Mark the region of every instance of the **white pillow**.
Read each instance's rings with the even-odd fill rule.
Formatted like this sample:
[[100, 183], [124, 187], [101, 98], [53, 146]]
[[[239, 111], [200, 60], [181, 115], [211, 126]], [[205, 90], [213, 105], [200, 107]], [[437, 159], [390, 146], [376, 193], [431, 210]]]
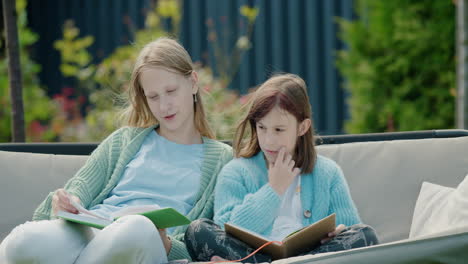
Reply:
[[456, 228], [463, 227], [468, 225], [468, 174], [457, 188], [446, 187], [427, 182], [423, 182], [419, 196], [416, 203], [411, 226], [409, 238], [415, 238], [432, 234], [438, 233]]

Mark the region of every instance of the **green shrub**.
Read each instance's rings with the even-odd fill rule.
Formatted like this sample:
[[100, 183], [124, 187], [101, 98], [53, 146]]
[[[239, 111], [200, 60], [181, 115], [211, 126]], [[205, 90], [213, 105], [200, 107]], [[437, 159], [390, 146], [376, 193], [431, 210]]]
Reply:
[[[177, 36], [180, 20], [180, 2], [173, 0], [158, 1], [156, 8], [147, 14], [145, 27], [135, 33], [133, 44], [117, 47], [113, 53], [96, 66], [91, 64], [92, 59], [90, 53], [85, 49], [91, 45], [93, 40], [89, 37], [79, 37], [79, 30], [70, 21], [64, 25], [63, 39], [56, 42], [55, 47], [60, 51], [62, 59], [61, 69], [63, 74], [74, 78], [79, 82], [80, 89], [74, 89], [80, 91], [87, 91], [91, 105], [81, 122], [64, 123], [61, 117], [59, 121], [60, 135], [60, 141], [100, 141], [120, 125], [116, 122], [121, 105], [120, 95], [126, 88], [130, 79], [136, 57], [141, 49], [145, 44], [162, 36]], [[239, 108], [244, 100], [235, 92], [228, 89], [227, 84], [236, 71], [231, 71], [240, 65], [232, 65], [228, 74], [222, 73], [219, 77], [215, 77], [210, 68], [197, 65], [197, 70], [199, 74], [199, 85], [202, 90], [207, 117], [218, 139], [232, 139], [232, 134], [236, 123], [239, 119], [241, 114]], [[258, 10], [244, 7], [240, 11], [251, 24], [255, 20]], [[173, 27], [170, 31], [166, 31], [159, 22], [163, 19], [171, 19]], [[234, 60], [237, 56], [241, 56], [249, 47], [237, 47], [235, 54], [227, 57]], [[249, 35], [239, 37], [245, 42], [250, 43]], [[81, 60], [69, 55], [79, 52]], [[68, 100], [62, 100], [69, 104]]]
[[347, 46], [346, 50], [338, 52], [337, 64], [346, 81], [345, 86], [350, 94], [348, 101], [351, 118], [345, 125], [346, 132], [351, 133], [418, 130], [453, 128], [455, 110], [455, 7], [451, 0], [436, 1], [430, 0], [415, 1], [411, 0], [357, 0], [356, 9], [359, 19], [352, 21], [338, 20], [342, 30], [341, 37]]

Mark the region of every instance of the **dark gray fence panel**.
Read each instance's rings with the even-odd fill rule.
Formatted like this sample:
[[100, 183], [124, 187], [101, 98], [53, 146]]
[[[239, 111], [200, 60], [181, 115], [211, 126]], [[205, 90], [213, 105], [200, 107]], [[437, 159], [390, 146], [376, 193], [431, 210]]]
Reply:
[[[240, 66], [229, 87], [245, 94], [251, 88], [266, 80], [269, 75], [276, 72], [289, 72], [297, 74], [304, 78], [308, 84], [310, 100], [314, 114], [315, 128], [319, 134], [343, 134], [343, 122], [348, 116], [345, 100], [346, 94], [342, 88], [342, 79], [335, 66], [335, 52], [345, 46], [337, 39], [338, 28], [335, 22], [336, 17], [353, 18], [353, 0], [185, 0], [183, 4], [183, 15], [180, 39], [195, 61], [200, 61], [213, 67], [214, 72], [219, 74], [213, 48], [208, 38], [208, 21], [212, 22], [217, 32], [217, 41], [224, 50], [231, 51], [238, 37], [246, 32], [246, 22], [238, 12], [241, 5], [257, 6], [260, 10], [251, 38], [252, 48], [243, 55]], [[132, 31], [124, 21], [131, 20], [136, 29], [143, 27], [145, 11], [154, 4], [154, 0], [66, 0], [40, 0], [28, 2], [29, 21], [31, 28], [41, 36], [32, 55], [42, 66], [40, 77], [43, 84], [49, 88], [49, 94], [56, 93], [69, 82], [60, 75], [59, 68], [60, 60], [58, 52], [53, 49], [53, 42], [61, 37], [62, 25], [66, 19], [73, 19], [81, 31], [81, 35], [94, 35], [95, 41], [90, 50], [98, 61], [107, 56], [118, 46], [132, 41]]]

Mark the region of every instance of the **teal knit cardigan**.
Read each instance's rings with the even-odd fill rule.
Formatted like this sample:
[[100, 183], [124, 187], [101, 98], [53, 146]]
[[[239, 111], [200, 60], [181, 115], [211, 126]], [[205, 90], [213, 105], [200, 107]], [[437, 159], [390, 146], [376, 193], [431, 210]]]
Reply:
[[[124, 127], [117, 130], [104, 140], [93, 152], [88, 159], [85, 164], [66, 184], [64, 188], [70, 193], [79, 197], [84, 207], [89, 208], [102, 202], [119, 181], [123, 174], [125, 167], [134, 157], [140, 148], [146, 136], [153, 131], [157, 126], [146, 128]], [[204, 157], [201, 170], [201, 183], [196, 198], [196, 202], [193, 208], [187, 215], [189, 219], [194, 220], [200, 218], [208, 218], [212, 219], [213, 215], [214, 197], [214, 190], [217, 180], [217, 176], [224, 164], [232, 159], [232, 148], [224, 143], [203, 137]], [[175, 229], [171, 237], [172, 247], [168, 256], [169, 260], [180, 259], [191, 259], [184, 242], [184, 236], [187, 226], [182, 226]], [[54, 192], [51, 192], [47, 197], [39, 206], [34, 213], [33, 220], [42, 220], [53, 219], [51, 204]]]
[[[272, 230], [273, 224], [281, 206], [282, 198], [268, 183], [268, 172], [262, 151], [250, 158], [237, 158], [228, 163], [219, 174], [215, 195], [215, 212], [214, 221], [221, 226], [228, 222], [260, 234], [264, 236], [269, 236]], [[301, 190], [300, 195], [303, 214], [302, 225], [307, 226], [331, 214], [336, 212], [336, 224], [353, 225], [361, 222], [357, 209], [351, 197], [349, 188], [341, 169], [334, 161], [325, 157], [318, 155], [314, 168], [312, 173], [301, 175]]]

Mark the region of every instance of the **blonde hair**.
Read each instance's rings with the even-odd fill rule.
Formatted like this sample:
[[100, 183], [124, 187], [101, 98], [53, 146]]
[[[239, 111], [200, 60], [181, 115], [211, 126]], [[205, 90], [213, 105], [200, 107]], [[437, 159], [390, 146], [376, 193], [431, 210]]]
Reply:
[[[261, 149], [257, 138], [256, 123], [268, 114], [273, 108], [277, 106], [293, 115], [299, 123], [306, 119], [312, 120], [312, 113], [306, 86], [304, 80], [298, 76], [293, 74], [280, 74], [272, 77], [262, 84], [254, 93], [249, 102], [247, 114], [240, 122], [237, 127], [233, 145], [236, 157], [251, 157], [257, 154]], [[312, 172], [317, 156], [315, 147], [313, 131], [313, 121], [311, 126], [307, 132], [298, 138], [293, 156], [296, 166], [301, 169], [303, 173], [308, 173]], [[246, 141], [243, 136], [249, 133], [249, 137]], [[246, 132], [246, 129], [251, 131]]]
[[[176, 40], [165, 37], [161, 37], [156, 40], [146, 44], [140, 52], [135, 64], [131, 77], [131, 81], [126, 92], [127, 101], [127, 105], [121, 115], [122, 123], [129, 126], [140, 127], [148, 127], [159, 123], [152, 113], [147, 103], [145, 95], [140, 83], [140, 76], [143, 70], [147, 68], [160, 67], [164, 68], [169, 71], [177, 73], [188, 78], [193, 73], [194, 69], [193, 63], [188, 53]], [[203, 137], [214, 138], [214, 134], [207, 121], [199, 88], [196, 95], [196, 101], [194, 104], [194, 123], [196, 128]]]

